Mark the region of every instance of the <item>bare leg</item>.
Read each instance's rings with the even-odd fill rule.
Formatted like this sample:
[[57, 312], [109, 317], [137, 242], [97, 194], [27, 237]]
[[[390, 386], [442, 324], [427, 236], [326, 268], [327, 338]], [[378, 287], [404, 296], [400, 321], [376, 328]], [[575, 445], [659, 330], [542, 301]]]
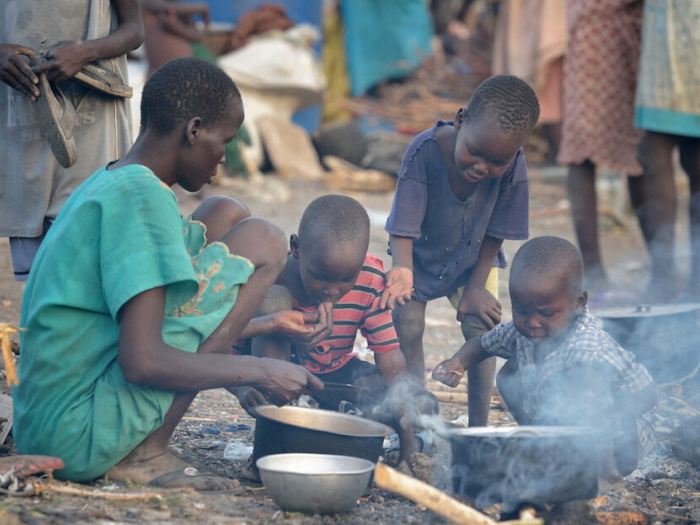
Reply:
[[[289, 361], [291, 360], [291, 342], [283, 337], [274, 336], [262, 336], [256, 337], [251, 340], [251, 351], [253, 356], [271, 358]], [[289, 291], [283, 286], [275, 285], [270, 290], [263, 302], [256, 315], [264, 315], [285, 310], [292, 310], [294, 306], [294, 299]]]
[[527, 416], [522, 407], [524, 396], [522, 389], [522, 383], [519, 376], [520, 372], [516, 361], [512, 359], [506, 362], [499, 372], [497, 378], [497, 387], [507, 407], [518, 424], [525, 425], [532, 424], [531, 418]]
[[[495, 376], [496, 358], [494, 357], [485, 360], [469, 368], [467, 372], [467, 381], [469, 426], [487, 426], [490, 407], [490, 401], [492, 396]], [[479, 337], [489, 329], [479, 317], [467, 314], [463, 319], [461, 327], [465, 342], [474, 337]]]
[[691, 250], [691, 271], [689, 291], [695, 298], [700, 298], [700, 177], [700, 138], [690, 137], [683, 137], [679, 140], [681, 164], [688, 177], [690, 186], [690, 228]]
[[606, 290], [609, 286], [608, 278], [603, 267], [601, 259], [598, 235], [597, 200], [595, 181], [595, 166], [589, 160], [581, 164], [569, 164], [569, 170], [567, 182], [568, 192], [575, 232], [584, 263], [585, 287], [594, 293]]
[[645, 178], [642, 176], [627, 176], [628, 193], [630, 198], [630, 202], [646, 244], [649, 245], [651, 240], [651, 226], [650, 222], [652, 218], [649, 212], [647, 187]]
[[411, 301], [404, 306], [396, 308], [393, 312], [393, 320], [406, 362], [408, 371], [419, 380], [422, 386], [425, 382], [425, 361], [423, 345], [423, 338], [425, 323], [425, 316], [426, 302]]
[[644, 180], [646, 184], [648, 197], [648, 233], [645, 237], [651, 263], [651, 274], [647, 291], [647, 299], [653, 301], [666, 301], [675, 295], [676, 287], [676, 277], [674, 251], [675, 237], [674, 233], [676, 218], [676, 184], [673, 177], [673, 166], [672, 155], [675, 142], [671, 136], [647, 130], [639, 146], [639, 160], [644, 170]]
[[[285, 259], [286, 246], [284, 236], [280, 230], [263, 220], [249, 218], [241, 221], [219, 240], [227, 244], [231, 252], [249, 258], [256, 268], [246, 284], [240, 287], [236, 303], [220, 326], [200, 347], [200, 353], [226, 352], [253, 315], [282, 269]], [[238, 486], [237, 480], [230, 480], [207, 474], [189, 477], [184, 469], [190, 465], [170, 452], [168, 445], [171, 436], [196, 394], [190, 393], [178, 393], [164, 418], [164, 423], [142, 442], [125, 458], [107, 472], [108, 478], [116, 480], [128, 480], [145, 483], [172, 472], [177, 473], [165, 482], [163, 477], [155, 483], [169, 487], [189, 487], [201, 490], [223, 490]], [[206, 200], [207, 207], [198, 210], [198, 219], [206, 223], [210, 232], [220, 227], [219, 221], [236, 217], [235, 201], [228, 204], [222, 201], [214, 204]], [[222, 207], [232, 206], [228, 215]]]
[[542, 125], [542, 133], [547, 142], [548, 146], [547, 159], [546, 158], [547, 164], [553, 165], [557, 164], [556, 160], [561, 142], [561, 130], [562, 126], [561, 123], [549, 123]]

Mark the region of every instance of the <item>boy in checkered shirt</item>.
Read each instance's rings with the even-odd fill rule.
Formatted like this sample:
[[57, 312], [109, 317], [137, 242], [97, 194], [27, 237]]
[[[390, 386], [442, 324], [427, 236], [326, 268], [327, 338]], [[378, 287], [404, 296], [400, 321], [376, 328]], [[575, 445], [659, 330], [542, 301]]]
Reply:
[[493, 355], [508, 359], [498, 376], [497, 385], [504, 400], [518, 424], [539, 425], [573, 425], [598, 427], [609, 437], [615, 465], [620, 474], [627, 475], [636, 468], [639, 460], [653, 443], [653, 431], [650, 421], [650, 412], [657, 399], [657, 390], [647, 369], [600, 327], [599, 322], [587, 309], [587, 294], [582, 288], [582, 258], [573, 244], [558, 237], [537, 237], [524, 244], [514, 258], [509, 282], [513, 320], [469, 341], [451, 358], [439, 364], [432, 373], [434, 378], [450, 386], [456, 386], [467, 368]]

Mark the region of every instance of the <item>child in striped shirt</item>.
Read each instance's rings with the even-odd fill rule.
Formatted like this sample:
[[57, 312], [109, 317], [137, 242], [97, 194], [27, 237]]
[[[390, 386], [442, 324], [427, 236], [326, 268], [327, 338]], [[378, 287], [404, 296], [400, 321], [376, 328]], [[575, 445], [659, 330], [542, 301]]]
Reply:
[[[421, 414], [438, 414], [438, 403], [436, 398], [410, 379], [393, 323], [391, 311], [378, 307], [385, 284], [382, 260], [367, 253], [369, 241], [369, 217], [361, 204], [352, 198], [339, 195], [327, 195], [312, 201], [303, 214], [298, 233], [291, 236], [287, 262], [258, 314], [262, 315], [282, 310], [294, 310], [310, 313], [318, 311], [318, 323], [330, 325], [326, 332], [316, 330], [312, 340], [291, 339], [285, 336], [282, 329], [272, 331], [269, 335], [257, 337], [250, 341], [250, 351], [254, 356], [290, 360], [301, 364], [325, 382], [352, 384], [360, 387], [358, 396], [353, 401], [366, 417], [383, 421], [399, 430], [401, 445], [400, 462], [421, 449], [410, 427], [399, 423], [399, 419], [412, 423]], [[239, 388], [235, 392], [245, 410], [254, 410], [255, 406], [268, 403], [262, 393], [252, 388]], [[367, 340], [369, 349], [374, 353], [375, 365], [359, 359], [352, 351], [358, 330]], [[313, 394], [322, 408], [337, 410], [342, 396], [333, 395], [329, 390]]]

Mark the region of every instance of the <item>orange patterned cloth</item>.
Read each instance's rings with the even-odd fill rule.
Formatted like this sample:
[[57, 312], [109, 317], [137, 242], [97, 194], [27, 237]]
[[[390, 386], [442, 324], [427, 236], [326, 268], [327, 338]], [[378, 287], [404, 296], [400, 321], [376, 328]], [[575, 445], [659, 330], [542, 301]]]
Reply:
[[564, 121], [558, 162], [579, 164], [588, 159], [598, 167], [631, 175], [640, 175], [643, 171], [637, 159], [637, 148], [642, 132], [634, 128], [634, 102], [640, 52], [643, 1], [639, 0], [567, 0], [567, 20], [569, 27], [569, 39], [564, 64], [563, 92], [564, 96]]

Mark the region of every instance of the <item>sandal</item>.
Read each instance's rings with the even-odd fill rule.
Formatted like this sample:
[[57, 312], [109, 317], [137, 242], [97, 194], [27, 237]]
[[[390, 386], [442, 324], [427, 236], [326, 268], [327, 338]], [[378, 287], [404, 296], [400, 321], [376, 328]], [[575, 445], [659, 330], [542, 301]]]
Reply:
[[89, 63], [85, 65], [77, 72], [73, 78], [96, 90], [116, 97], [129, 98], [133, 97], [133, 91], [132, 87], [127, 85], [122, 82], [120, 77], [113, 71], [105, 66], [107, 60], [100, 60], [98, 61]]
[[39, 78], [39, 86], [40, 94], [35, 103], [35, 108], [42, 133], [48, 141], [56, 158], [65, 169], [71, 166], [77, 161], [76, 148], [72, 133], [76, 118], [74, 107], [70, 100], [66, 99], [58, 86], [49, 81], [45, 73], [40, 73]]
[[0, 457], [0, 475], [10, 472], [16, 477], [25, 477], [40, 472], [49, 472], [63, 468], [64, 464], [62, 460], [56, 457], [37, 455], [14, 455], [12, 456]]

